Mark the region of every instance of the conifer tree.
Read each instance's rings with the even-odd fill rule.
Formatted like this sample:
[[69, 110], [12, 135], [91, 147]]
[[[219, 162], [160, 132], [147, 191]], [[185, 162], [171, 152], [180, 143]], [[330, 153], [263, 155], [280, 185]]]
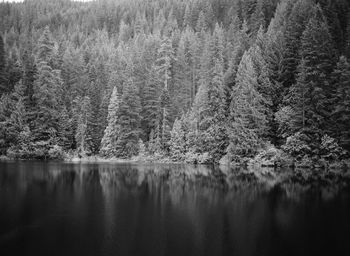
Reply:
[[184, 17], [183, 26], [184, 28], [188, 26], [189, 27], [193, 27], [192, 21], [192, 17], [191, 8], [189, 3], [187, 3], [185, 9]]
[[120, 126], [118, 122], [119, 120], [119, 113], [121, 102], [121, 98], [116, 87], [114, 87], [110, 100], [110, 102], [108, 108], [108, 119], [107, 117], [108, 124], [104, 132], [104, 135], [102, 139], [101, 144], [100, 154], [110, 157], [116, 155], [116, 145], [118, 138], [120, 130]]
[[1, 35], [0, 36], [0, 98], [2, 94], [7, 91], [7, 85], [6, 70], [6, 59], [4, 45], [3, 39]]
[[169, 149], [170, 134], [173, 121], [173, 108], [171, 99], [167, 87], [163, 87], [162, 93], [160, 97], [160, 106], [161, 106], [159, 115], [160, 115], [160, 127], [161, 129], [159, 134], [158, 132], [158, 138], [161, 140], [162, 148], [166, 153]]
[[53, 64], [51, 62], [53, 57], [54, 51], [54, 44], [51, 33], [48, 26], [46, 26], [40, 38], [38, 44], [39, 42], [38, 52], [37, 54], [39, 61], [44, 61], [48, 63], [48, 65], [49, 65]]
[[134, 83], [130, 77], [123, 89], [123, 94], [121, 100], [119, 111], [119, 118], [120, 130], [118, 139], [116, 145], [116, 153], [118, 157], [129, 157], [137, 155], [138, 151], [138, 141], [140, 137], [140, 117], [141, 105], [139, 96], [138, 91]]
[[56, 78], [55, 74], [50, 66], [44, 60], [38, 64], [38, 69], [36, 77], [34, 84], [34, 92], [33, 97], [35, 101], [35, 118], [32, 125], [33, 127], [33, 135], [35, 138], [35, 140], [44, 141], [50, 140], [52, 132], [55, 133], [57, 132], [58, 124], [58, 98], [56, 94], [57, 90]]
[[313, 14], [303, 33], [301, 41], [302, 42], [301, 53], [303, 60], [299, 67], [299, 74], [297, 83], [292, 87], [288, 97], [296, 100], [290, 103], [296, 114], [291, 121], [294, 123], [294, 132], [303, 131], [310, 134], [315, 141], [320, 140], [324, 132], [327, 132], [330, 128], [327, 119], [330, 115], [331, 108], [331, 104], [330, 100], [334, 90], [332, 83], [330, 78], [334, 64], [334, 47], [322, 9], [318, 5], [313, 9]]
[[339, 145], [346, 149], [350, 152], [350, 85], [350, 65], [347, 60], [346, 57], [342, 56], [339, 61], [333, 75], [335, 79], [335, 83], [336, 89], [333, 98], [334, 111], [331, 114], [334, 126], [332, 130], [332, 136], [337, 139], [338, 139]]
[[88, 128], [89, 122], [91, 119], [91, 110], [92, 112], [90, 99], [87, 95], [83, 98], [78, 98], [75, 100], [77, 105], [75, 111], [77, 126], [75, 135], [75, 139], [77, 147], [77, 151], [80, 155], [84, 156], [85, 155], [91, 154], [92, 150], [91, 136], [89, 133]]
[[143, 106], [142, 111], [143, 121], [146, 130], [145, 133], [149, 135], [153, 129], [154, 131], [159, 123], [160, 101], [160, 95], [159, 91], [161, 87], [160, 82], [157, 75], [156, 69], [153, 64], [148, 74], [143, 100]]
[[250, 156], [254, 155], [259, 148], [262, 147], [267, 128], [266, 112], [265, 107], [266, 105], [265, 100], [262, 95], [258, 92], [258, 74], [257, 74], [251, 57], [247, 51], [243, 57], [239, 67], [236, 80], [236, 84], [232, 91], [232, 99], [230, 109], [230, 120], [231, 124], [228, 129], [230, 139], [230, 143], [228, 148], [228, 152], [237, 156], [241, 155]]
[[74, 125], [73, 119], [70, 115], [66, 107], [64, 106], [63, 106], [59, 114], [59, 122], [58, 129], [59, 145], [65, 150], [69, 150], [73, 148], [75, 142]]
[[168, 87], [170, 83], [170, 79], [172, 78], [172, 66], [175, 55], [170, 38], [165, 36], [162, 40], [160, 47], [158, 51], [158, 57], [156, 63], [156, 67], [159, 77], [161, 80], [161, 82], [165, 88], [169, 89]]
[[173, 126], [171, 133], [170, 147], [171, 157], [175, 160], [181, 161], [185, 159], [186, 151], [186, 131], [185, 131], [183, 126], [182, 119], [176, 119]]
[[301, 46], [301, 38], [302, 34], [305, 29], [314, 6], [312, 0], [298, 0], [293, 6], [286, 25], [285, 37], [286, 43], [286, 47], [284, 51], [284, 60], [283, 67], [284, 65], [283, 80], [283, 84], [287, 90], [291, 85], [295, 83], [297, 70], [298, 65], [301, 59], [299, 54], [299, 50]]
[[202, 10], [199, 14], [199, 15], [196, 26], [196, 32], [202, 32], [202, 33], [208, 30], [208, 26], [207, 21], [205, 15], [203, 11]]
[[191, 104], [191, 68], [187, 60], [186, 55], [186, 39], [182, 36], [177, 50], [176, 59], [174, 67], [174, 86], [177, 93], [175, 100], [174, 98], [176, 108], [178, 113], [184, 113], [190, 108]]

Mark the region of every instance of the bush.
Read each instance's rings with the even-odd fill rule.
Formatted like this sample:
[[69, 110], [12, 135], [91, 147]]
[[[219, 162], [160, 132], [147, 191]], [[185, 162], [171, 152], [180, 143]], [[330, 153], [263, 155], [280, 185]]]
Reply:
[[345, 154], [345, 150], [343, 150], [333, 138], [327, 135], [326, 135], [322, 137], [321, 144], [321, 158], [325, 160], [330, 163], [331, 162], [333, 162], [341, 160]]
[[57, 146], [59, 145], [54, 145], [50, 150], [49, 148], [48, 154], [50, 159], [61, 160], [65, 159], [65, 153], [62, 148], [63, 147]]
[[290, 155], [295, 158], [299, 160], [300, 160], [305, 156], [310, 156], [312, 152], [312, 151], [309, 145], [310, 139], [308, 136], [302, 133], [299, 132], [287, 138], [286, 144], [282, 147], [283, 150]]
[[199, 153], [189, 152], [187, 154], [186, 152], [185, 160], [186, 162], [196, 164], [209, 164], [213, 163], [213, 159], [208, 152], [203, 153]]
[[254, 159], [250, 161], [250, 164], [255, 165], [272, 165], [280, 167], [288, 167], [293, 165], [294, 160], [290, 155], [285, 152], [270, 145], [268, 148], [260, 152]]

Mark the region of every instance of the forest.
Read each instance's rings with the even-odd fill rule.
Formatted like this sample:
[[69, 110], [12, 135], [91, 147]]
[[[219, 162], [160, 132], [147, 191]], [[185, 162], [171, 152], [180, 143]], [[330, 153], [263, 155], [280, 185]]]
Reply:
[[327, 163], [338, 162], [348, 159], [350, 154], [350, 6], [347, 0], [102, 0], [87, 2], [75, 2], [68, 0], [26, 0], [21, 3], [0, 3], [0, 155], [21, 159], [55, 159], [70, 155], [125, 159], [136, 157], [155, 160], [166, 159], [179, 162], [202, 163], [245, 163], [251, 159], [267, 159], [277, 162], [289, 161], [307, 163], [323, 162]]

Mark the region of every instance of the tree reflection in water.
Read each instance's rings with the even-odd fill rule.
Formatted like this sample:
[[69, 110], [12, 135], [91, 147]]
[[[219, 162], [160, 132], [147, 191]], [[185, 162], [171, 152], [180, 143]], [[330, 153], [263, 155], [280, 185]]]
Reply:
[[[49, 248], [57, 246], [58, 241], [67, 245], [58, 250], [56, 255], [67, 255], [72, 253], [98, 255], [113, 254], [124, 255], [282, 255], [286, 250], [295, 255], [306, 255], [318, 248], [325, 250], [322, 246], [330, 236], [334, 237], [341, 249], [345, 247], [342, 243], [342, 230], [348, 230], [350, 225], [348, 220], [349, 207], [347, 203], [349, 198], [348, 181], [344, 176], [341, 180], [331, 173], [326, 174], [301, 172], [290, 176], [291, 171], [285, 170], [272, 177], [267, 170], [231, 170], [202, 166], [180, 165], [102, 164], [75, 164], [28, 162], [9, 163], [0, 163], [0, 245], [13, 240], [25, 241], [24, 249], [34, 238], [39, 239]], [[38, 227], [38, 234], [33, 230], [28, 231], [27, 227]], [[79, 244], [87, 245], [83, 249]], [[53, 239], [50, 233], [56, 234]], [[70, 248], [69, 252], [63, 248]]]

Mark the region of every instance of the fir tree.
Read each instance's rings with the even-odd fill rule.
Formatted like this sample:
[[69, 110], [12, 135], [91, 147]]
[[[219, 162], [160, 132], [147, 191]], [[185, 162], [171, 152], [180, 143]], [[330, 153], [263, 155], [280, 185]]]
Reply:
[[301, 37], [304, 30], [308, 22], [310, 16], [313, 9], [313, 4], [311, 0], [298, 0], [294, 5], [289, 16], [288, 21], [286, 25], [285, 32], [286, 47], [284, 51], [284, 59], [283, 67], [284, 65], [283, 80], [283, 84], [287, 90], [291, 85], [295, 83], [297, 70], [298, 65], [301, 59], [299, 54], [299, 50], [301, 46]]
[[34, 92], [33, 97], [35, 101], [35, 118], [32, 125], [33, 129], [33, 134], [36, 140], [46, 141], [50, 140], [52, 133], [57, 133], [58, 123], [58, 98], [56, 93], [57, 89], [56, 79], [55, 74], [51, 68], [46, 62], [43, 61], [38, 64], [38, 69], [36, 77], [34, 84]]
[[116, 87], [114, 87], [108, 108], [108, 119], [107, 117], [108, 124], [104, 132], [104, 135], [101, 142], [101, 146], [100, 153], [104, 156], [112, 157], [112, 156], [116, 155], [116, 146], [120, 130], [119, 119], [119, 113], [121, 102], [121, 98]]
[[175, 160], [182, 161], [185, 159], [186, 151], [186, 131], [185, 131], [182, 123], [182, 119], [176, 119], [173, 126], [171, 133], [170, 148], [171, 157]]
[[75, 141], [74, 136], [75, 138], [74, 129], [74, 123], [72, 118], [68, 112], [67, 108], [64, 105], [63, 107], [60, 111], [59, 116], [59, 124], [58, 129], [59, 145], [65, 150], [69, 150], [73, 148], [74, 142]]
[[129, 157], [137, 155], [138, 151], [138, 141], [140, 137], [140, 117], [141, 105], [137, 88], [135, 87], [134, 83], [131, 78], [125, 84], [119, 110], [119, 118], [120, 130], [118, 139], [116, 145], [116, 153], [118, 157]]
[[4, 44], [1, 34], [0, 37], [0, 98], [2, 94], [7, 91], [7, 85], [6, 68], [6, 58], [5, 53]]
[[334, 64], [334, 48], [331, 37], [328, 30], [326, 20], [320, 7], [316, 6], [313, 14], [302, 36], [301, 43], [302, 41], [301, 54], [303, 60], [299, 67], [299, 74], [297, 83], [292, 87], [288, 97], [295, 100], [290, 103], [296, 114], [291, 121], [294, 125], [293, 131], [303, 131], [311, 134], [310, 135], [315, 141], [320, 140], [324, 132], [327, 132], [330, 128], [327, 119], [330, 116], [331, 106], [330, 98], [334, 91], [330, 78]]
[[91, 135], [89, 134], [88, 127], [89, 122], [91, 119], [91, 110], [92, 112], [90, 98], [86, 96], [87, 97], [81, 98], [83, 99], [79, 98], [76, 99], [76, 103], [77, 105], [75, 109], [76, 120], [77, 124], [76, 127], [75, 139], [77, 147], [77, 151], [80, 155], [84, 156], [85, 155], [91, 154], [92, 150], [91, 149]]
[[53, 57], [54, 51], [54, 44], [51, 33], [48, 26], [46, 26], [39, 40], [39, 44], [37, 56], [39, 61], [44, 61], [48, 63], [49, 65], [53, 64], [51, 62]]
[[150, 134], [150, 132], [156, 128], [159, 122], [160, 102], [160, 97], [159, 92], [160, 84], [155, 67], [156, 66], [152, 66], [149, 72], [145, 88], [142, 112], [144, 126], [146, 127], [146, 134]]
[[334, 126], [332, 134], [334, 137], [338, 139], [339, 144], [350, 152], [350, 85], [350, 65], [345, 57], [343, 55], [340, 59], [334, 72], [333, 76], [335, 79], [336, 90], [333, 99], [333, 103], [334, 109], [331, 115], [333, 122]]
[[232, 100], [230, 108], [230, 119], [232, 123], [228, 129], [230, 140], [230, 144], [228, 150], [228, 152], [234, 155], [253, 156], [262, 145], [263, 145], [267, 127], [266, 112], [265, 107], [266, 105], [265, 100], [262, 95], [258, 92], [258, 75], [254, 68], [252, 59], [248, 52], [246, 52], [243, 57], [239, 67], [236, 80], [236, 84], [232, 91]]
[[184, 113], [190, 108], [191, 104], [191, 68], [188, 62], [186, 55], [186, 40], [183, 36], [179, 42], [179, 46], [177, 50], [176, 59], [174, 67], [174, 86], [177, 93], [175, 100], [175, 105], [178, 113]]

